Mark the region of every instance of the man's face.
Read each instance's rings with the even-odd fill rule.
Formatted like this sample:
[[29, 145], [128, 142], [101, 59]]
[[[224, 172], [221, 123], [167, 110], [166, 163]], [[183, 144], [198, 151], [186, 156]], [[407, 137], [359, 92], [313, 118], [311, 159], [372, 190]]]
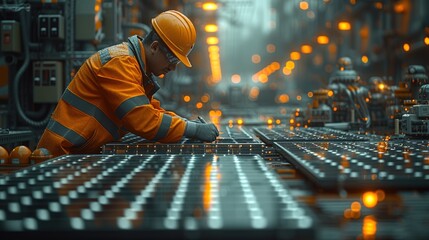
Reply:
[[151, 68], [152, 72], [155, 76], [165, 75], [169, 72], [175, 70], [177, 65], [180, 61], [164, 46], [159, 42], [155, 41], [151, 44], [150, 48], [151, 47], [152, 60], [150, 68]]

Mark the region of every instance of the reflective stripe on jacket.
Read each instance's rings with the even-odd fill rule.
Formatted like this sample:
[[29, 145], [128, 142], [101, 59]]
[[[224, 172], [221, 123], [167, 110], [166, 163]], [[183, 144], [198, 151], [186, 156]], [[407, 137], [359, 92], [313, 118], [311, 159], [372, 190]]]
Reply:
[[[128, 43], [123, 43], [101, 50], [85, 61], [63, 94], [37, 146], [46, 148], [55, 156], [66, 154], [100, 153], [100, 147], [109, 142], [118, 140], [128, 131], [147, 139], [162, 142], [177, 142], [182, 138], [186, 127], [186, 121], [172, 112], [166, 111], [160, 107], [160, 103], [151, 96], [147, 96], [142, 81], [147, 81], [146, 69], [142, 70]], [[145, 64], [145, 55], [142, 42], [138, 41], [141, 56]]]

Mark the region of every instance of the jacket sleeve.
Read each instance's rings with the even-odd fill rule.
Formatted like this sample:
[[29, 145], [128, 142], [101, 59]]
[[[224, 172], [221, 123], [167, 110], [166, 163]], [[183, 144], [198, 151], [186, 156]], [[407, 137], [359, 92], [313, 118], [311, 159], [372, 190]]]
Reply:
[[153, 105], [155, 109], [157, 109], [162, 112], [171, 116], [179, 116], [174, 112], [165, 110], [165, 109], [161, 107], [161, 105], [159, 101], [153, 98], [151, 100], [152, 107]]
[[104, 94], [105, 100], [109, 105], [118, 121], [129, 131], [150, 140], [155, 140], [161, 142], [177, 142], [183, 137], [187, 124], [185, 120], [174, 114], [169, 114], [159, 106], [159, 102], [148, 99], [142, 86], [141, 78], [142, 74], [139, 68], [137, 61], [132, 57], [117, 57], [104, 64], [97, 73], [100, 89]]

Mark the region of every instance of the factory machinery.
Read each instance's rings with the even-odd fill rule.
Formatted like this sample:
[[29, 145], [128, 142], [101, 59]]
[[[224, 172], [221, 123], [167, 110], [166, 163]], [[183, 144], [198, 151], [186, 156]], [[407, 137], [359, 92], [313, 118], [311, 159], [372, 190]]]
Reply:
[[253, 126], [220, 124], [220, 137], [215, 142], [206, 143], [187, 138], [175, 144], [162, 144], [148, 141], [132, 134], [126, 135], [122, 141], [109, 143], [101, 147], [100, 154], [88, 155], [68, 155], [47, 159], [5, 175], [0, 180], [0, 228], [3, 236], [20, 238], [34, 236], [47, 237], [88, 238], [101, 237], [109, 239], [150, 237], [158, 238], [199, 239], [234, 239], [238, 237], [249, 239], [350, 239], [354, 238], [371, 239], [423, 239], [429, 236], [426, 226], [428, 222], [429, 156], [429, 143], [427, 139], [414, 138], [414, 134], [395, 138], [365, 132], [340, 130], [327, 127], [292, 128], [281, 125], [268, 125], [262, 124]]
[[[120, 140], [103, 145], [99, 154], [52, 156], [44, 149], [31, 149], [21, 145], [34, 146], [35, 134], [27, 129], [13, 128], [21, 124], [39, 128], [45, 125], [50, 112], [77, 68], [98, 47], [122, 40], [124, 29], [147, 31], [146, 26], [131, 22], [134, 16], [120, 14], [134, 12], [118, 10], [130, 8], [125, 1], [55, 1], [54, 5], [41, 1], [28, 1], [24, 4], [7, 4], [1, 6], [2, 53], [10, 67], [12, 98], [8, 107], [7, 126], [13, 130], [1, 128], [0, 136], [0, 196], [0, 237], [17, 239], [44, 237], [78, 239], [143, 239], [388, 239], [429, 239], [429, 203], [429, 84], [425, 66], [409, 64], [401, 81], [395, 83], [374, 75], [365, 82], [354, 69], [350, 57], [340, 57], [327, 85], [314, 91], [312, 102], [304, 107], [284, 106], [253, 109], [222, 108], [222, 117], [211, 114], [204, 115], [219, 127], [220, 137], [210, 143], [185, 138], [176, 143], [163, 144], [145, 139], [130, 133]], [[104, 14], [115, 16], [108, 21], [91, 21]], [[29, 97], [25, 91], [30, 85], [33, 91]], [[125, 17], [130, 24], [119, 24]], [[74, 42], [64, 36], [73, 36]]]

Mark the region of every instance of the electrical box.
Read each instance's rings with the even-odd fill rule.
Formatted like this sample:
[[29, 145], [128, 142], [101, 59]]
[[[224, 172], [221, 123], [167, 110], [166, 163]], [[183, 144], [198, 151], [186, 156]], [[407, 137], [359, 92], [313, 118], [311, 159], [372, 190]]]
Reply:
[[38, 18], [38, 35], [40, 39], [64, 39], [64, 18], [62, 15], [54, 14], [52, 15], [39, 15]]
[[62, 62], [56, 61], [37, 61], [33, 63], [33, 103], [56, 103], [60, 98], [64, 89], [63, 65]]
[[[85, 1], [76, 1], [75, 14], [75, 39], [85, 41], [94, 41], [100, 42], [104, 37], [102, 30], [102, 10], [101, 1], [95, 0], [89, 0]], [[112, 17], [111, 15], [107, 17]]]
[[1, 51], [4, 52], [14, 52], [18, 53], [21, 52], [21, 40], [20, 27], [20, 23], [14, 20], [2, 20], [1, 23]]
[[103, 32], [105, 36], [104, 41], [116, 43], [123, 39], [122, 26], [121, 28], [122, 10], [122, 1], [116, 0], [104, 0], [102, 4], [102, 13], [103, 17], [102, 26]]

